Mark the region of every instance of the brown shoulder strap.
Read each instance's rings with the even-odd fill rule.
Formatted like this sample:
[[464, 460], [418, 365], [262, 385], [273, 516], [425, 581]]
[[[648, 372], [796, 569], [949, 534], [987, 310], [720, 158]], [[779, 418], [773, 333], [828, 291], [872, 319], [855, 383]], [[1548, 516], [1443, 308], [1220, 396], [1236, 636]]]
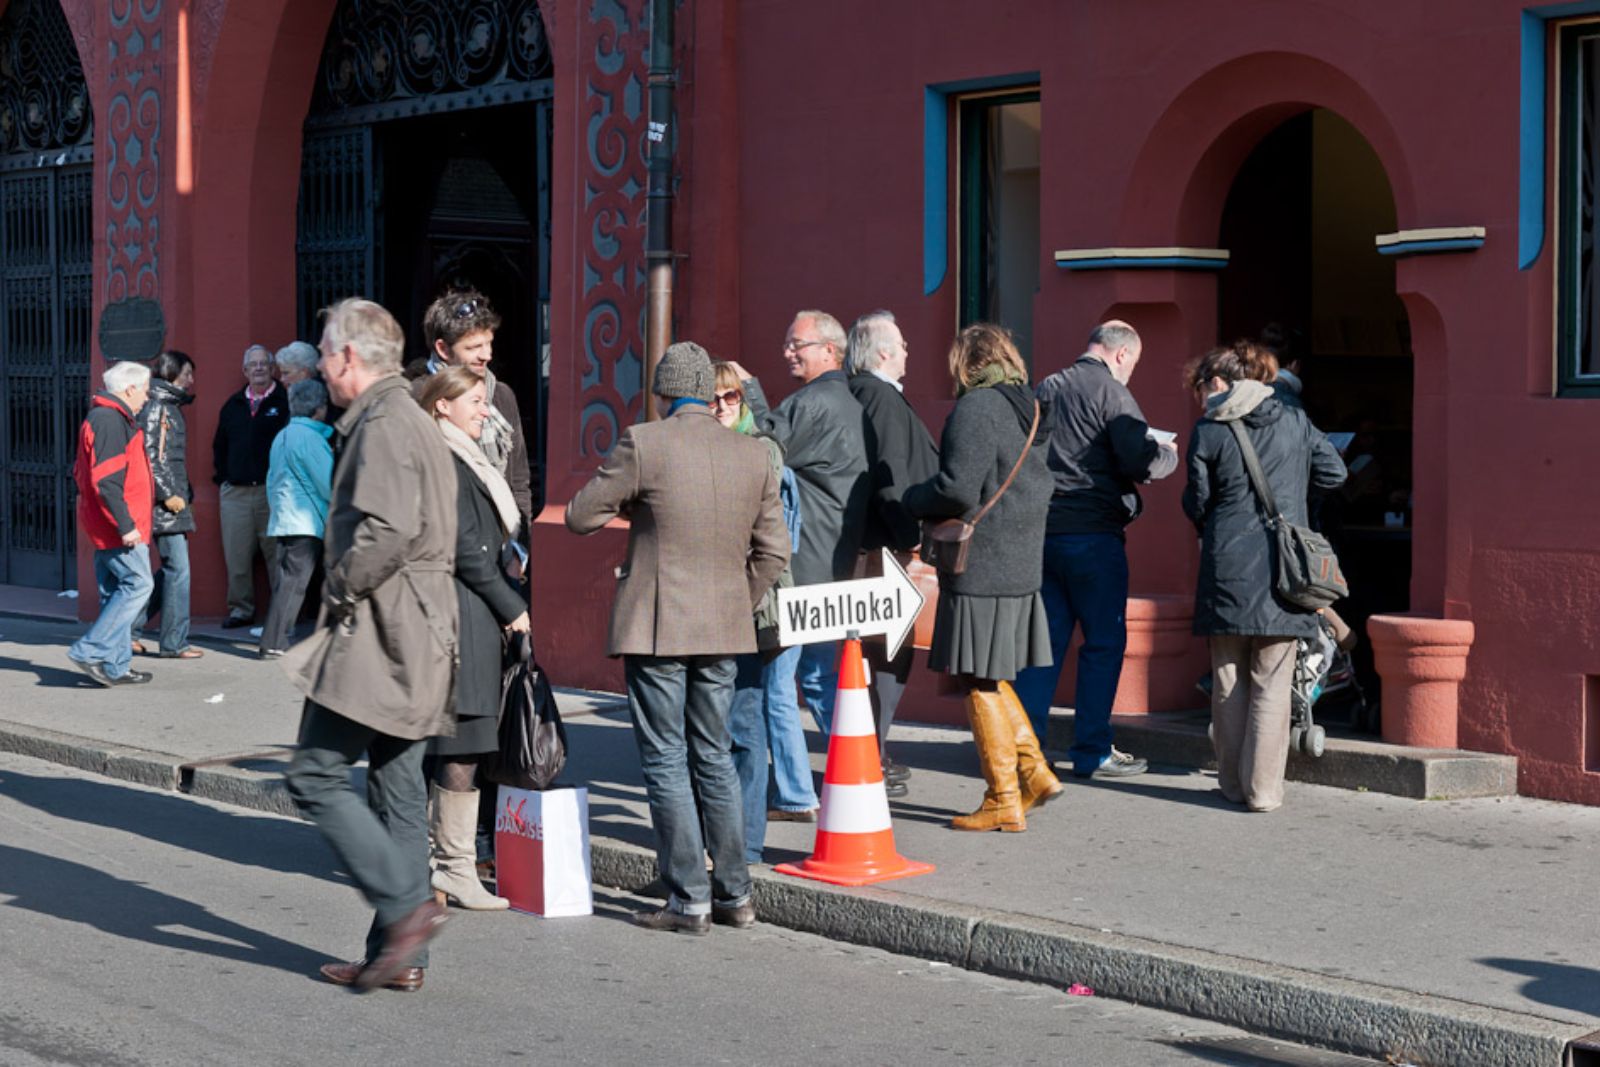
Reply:
[[1027, 457], [1035, 439], [1041, 415], [1041, 408], [1036, 398], [1033, 421], [1027, 439], [1015, 464], [1005, 480], [995, 494], [971, 520], [971, 525], [975, 526], [987, 514], [1010, 487]]

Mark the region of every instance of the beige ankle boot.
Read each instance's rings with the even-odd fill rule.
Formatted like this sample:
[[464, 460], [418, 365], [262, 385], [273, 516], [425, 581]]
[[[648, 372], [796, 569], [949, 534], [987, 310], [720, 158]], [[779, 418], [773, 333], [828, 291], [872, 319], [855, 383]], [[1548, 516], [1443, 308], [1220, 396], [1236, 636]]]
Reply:
[[973, 814], [954, 817], [951, 822], [952, 829], [968, 831], [1001, 830], [1007, 832], [1022, 832], [1026, 827], [1018, 789], [1015, 734], [1010, 725], [999, 692], [974, 690], [968, 694], [967, 709], [982, 772], [988, 787], [982, 805]]
[[476, 873], [476, 833], [479, 805], [479, 791], [455, 792], [435, 787], [429, 833], [433, 841], [433, 869], [431, 884], [440, 903], [448, 902], [469, 910], [505, 910], [510, 902], [485, 890]]
[[1064, 790], [1049, 761], [1044, 755], [1025, 709], [1009, 683], [1003, 681], [997, 686], [1006, 710], [1007, 720], [1014, 734], [1016, 742], [1019, 789], [1023, 812], [1041, 807], [1061, 794]]

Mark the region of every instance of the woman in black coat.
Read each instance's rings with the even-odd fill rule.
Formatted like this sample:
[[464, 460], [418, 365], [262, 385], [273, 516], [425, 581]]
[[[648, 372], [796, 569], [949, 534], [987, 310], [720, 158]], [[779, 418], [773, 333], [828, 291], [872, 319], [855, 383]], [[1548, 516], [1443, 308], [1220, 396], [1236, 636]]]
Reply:
[[967, 709], [988, 791], [978, 811], [951, 820], [954, 829], [1024, 831], [1026, 811], [1057, 796], [1062, 789], [1010, 684], [1021, 668], [1051, 664], [1048, 622], [1040, 594], [1045, 523], [1052, 489], [1044, 438], [1036, 434], [1024, 458], [1024, 446], [1041, 416], [1022, 360], [1005, 329], [982, 322], [965, 328], [955, 339], [948, 362], [959, 398], [942, 432], [939, 474], [906, 490], [901, 501], [912, 516], [926, 521], [960, 517], [970, 522], [1016, 470], [1014, 481], [973, 530], [966, 569], [960, 574], [941, 573], [929, 667], [956, 675], [967, 694]]
[[1219, 786], [1225, 798], [1262, 813], [1281, 806], [1288, 745], [1296, 638], [1315, 636], [1316, 614], [1290, 605], [1275, 594], [1274, 538], [1252, 485], [1232, 425], [1241, 427], [1257, 454], [1267, 482], [1286, 521], [1306, 526], [1308, 488], [1334, 488], [1345, 481], [1345, 467], [1335, 449], [1300, 409], [1283, 404], [1269, 384], [1276, 369], [1272, 356], [1251, 343], [1243, 341], [1208, 352], [1188, 368], [1188, 384], [1204, 410], [1189, 443], [1183, 509], [1201, 534], [1201, 556], [1195, 603], [1194, 633], [1209, 638], [1213, 674], [1212, 713]]
[[136, 638], [150, 616], [161, 615], [159, 655], [166, 658], [199, 659], [204, 653], [190, 645], [191, 575], [187, 538], [197, 528], [192, 510], [193, 492], [186, 466], [186, 421], [181, 409], [194, 401], [194, 361], [184, 352], [171, 350], [161, 353], [152, 364], [149, 399], [138, 415], [152, 474], [154, 505], [152, 511], [153, 546], [161, 558], [161, 566], [154, 574], [154, 592], [134, 628], [133, 651], [143, 653], [146, 647]]
[[417, 389], [417, 401], [431, 414], [455, 457], [458, 491], [458, 525], [455, 571], [459, 615], [458, 646], [460, 657], [455, 689], [456, 735], [434, 739], [429, 746], [437, 765], [429, 830], [433, 843], [433, 889], [457, 905], [474, 910], [499, 910], [510, 906], [506, 900], [487, 892], [476, 875], [476, 833], [480, 801], [474, 778], [480, 758], [498, 747], [503, 632], [529, 632], [528, 609], [500, 572], [500, 560], [505, 543], [516, 536], [520, 522], [518, 506], [508, 484], [476, 445], [489, 411], [485, 381], [465, 367], [452, 367], [431, 376]]

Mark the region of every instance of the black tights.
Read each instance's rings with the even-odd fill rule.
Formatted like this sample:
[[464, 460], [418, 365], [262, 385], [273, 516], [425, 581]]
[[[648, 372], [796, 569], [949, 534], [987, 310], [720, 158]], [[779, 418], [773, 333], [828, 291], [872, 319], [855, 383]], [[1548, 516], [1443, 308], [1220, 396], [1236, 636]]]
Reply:
[[475, 779], [478, 762], [476, 756], [470, 757], [442, 758], [438, 760], [435, 776], [435, 783], [440, 789], [451, 792], [472, 792], [475, 788]]

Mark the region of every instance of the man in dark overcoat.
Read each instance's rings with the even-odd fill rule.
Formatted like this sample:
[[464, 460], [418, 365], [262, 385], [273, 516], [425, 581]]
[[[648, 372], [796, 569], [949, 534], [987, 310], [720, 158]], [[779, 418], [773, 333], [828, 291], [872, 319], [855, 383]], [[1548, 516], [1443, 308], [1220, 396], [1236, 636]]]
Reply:
[[[449, 448], [400, 375], [404, 336], [391, 314], [373, 302], [351, 297], [328, 309], [320, 347], [322, 374], [334, 401], [347, 409], [334, 427], [341, 440], [326, 524], [324, 602], [315, 633], [282, 659], [291, 679], [306, 696], [299, 746], [285, 778], [299, 811], [319, 827], [376, 913], [362, 961], [324, 965], [320, 972], [331, 982], [363, 988], [421, 989], [427, 944], [445, 918], [429, 887], [425, 781], [422, 766], [427, 737], [450, 732], [458, 607], [452, 575], [457, 531], [456, 475]], [[350, 768], [365, 755], [368, 761], [366, 800], [351, 790]]]

